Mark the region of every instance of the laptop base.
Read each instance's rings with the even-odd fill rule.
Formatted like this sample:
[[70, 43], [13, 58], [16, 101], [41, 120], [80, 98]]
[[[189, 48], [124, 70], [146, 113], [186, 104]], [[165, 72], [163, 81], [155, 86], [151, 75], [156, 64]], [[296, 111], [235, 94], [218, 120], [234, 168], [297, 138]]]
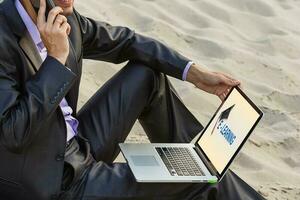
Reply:
[[[216, 176], [212, 176], [202, 161], [199, 157], [194, 149], [194, 144], [173, 144], [166, 143], [138, 144], [133, 144], [123, 143], [119, 144], [122, 152], [130, 168], [134, 175], [137, 182], [154, 183], [172, 183], [215, 183], [218, 181]], [[180, 176], [176, 175], [172, 175], [167, 167], [161, 158], [156, 148], [188, 148], [192, 155], [195, 160], [200, 167], [204, 175], [198, 176], [186, 176], [182, 175]]]

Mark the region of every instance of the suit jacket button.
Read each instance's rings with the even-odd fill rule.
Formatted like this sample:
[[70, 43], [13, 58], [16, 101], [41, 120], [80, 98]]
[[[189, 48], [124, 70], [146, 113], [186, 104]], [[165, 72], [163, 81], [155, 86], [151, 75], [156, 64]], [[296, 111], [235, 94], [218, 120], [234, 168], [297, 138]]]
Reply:
[[64, 154], [58, 154], [56, 157], [56, 161], [60, 161], [64, 160]]

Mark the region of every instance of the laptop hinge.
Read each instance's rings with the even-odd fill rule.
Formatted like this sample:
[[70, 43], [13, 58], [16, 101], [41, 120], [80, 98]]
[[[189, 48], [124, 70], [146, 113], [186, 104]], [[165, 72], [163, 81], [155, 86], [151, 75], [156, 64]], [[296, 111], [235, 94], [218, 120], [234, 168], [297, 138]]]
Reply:
[[194, 148], [196, 152], [199, 156], [209, 171], [212, 175], [218, 177], [219, 179], [219, 177], [216, 171], [215, 170], [215, 169], [212, 165], [206, 158], [203, 154], [200, 149], [199, 149], [195, 146]]

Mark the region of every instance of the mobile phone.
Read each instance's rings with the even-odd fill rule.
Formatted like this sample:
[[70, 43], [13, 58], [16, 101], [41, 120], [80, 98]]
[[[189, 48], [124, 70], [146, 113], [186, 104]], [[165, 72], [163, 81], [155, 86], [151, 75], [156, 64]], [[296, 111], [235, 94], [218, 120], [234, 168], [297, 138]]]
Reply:
[[[53, 1], [51, 0], [46, 0], [46, 16], [47, 16], [50, 10], [55, 7], [55, 5]], [[40, 6], [40, 0], [31, 0], [31, 2], [36, 12], [37, 14]]]

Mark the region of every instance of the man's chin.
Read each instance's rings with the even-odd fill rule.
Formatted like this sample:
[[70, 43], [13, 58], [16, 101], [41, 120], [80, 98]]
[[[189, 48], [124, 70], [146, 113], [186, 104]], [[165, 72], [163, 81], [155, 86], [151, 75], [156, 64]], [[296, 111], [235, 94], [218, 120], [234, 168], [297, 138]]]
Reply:
[[71, 8], [63, 8], [63, 15], [65, 16], [69, 16], [73, 14], [73, 7], [69, 7]]
[[55, 5], [60, 7], [62, 8], [64, 12], [63, 11], [63, 15], [68, 16], [72, 14], [73, 12], [73, 10], [74, 0], [54, 0]]

